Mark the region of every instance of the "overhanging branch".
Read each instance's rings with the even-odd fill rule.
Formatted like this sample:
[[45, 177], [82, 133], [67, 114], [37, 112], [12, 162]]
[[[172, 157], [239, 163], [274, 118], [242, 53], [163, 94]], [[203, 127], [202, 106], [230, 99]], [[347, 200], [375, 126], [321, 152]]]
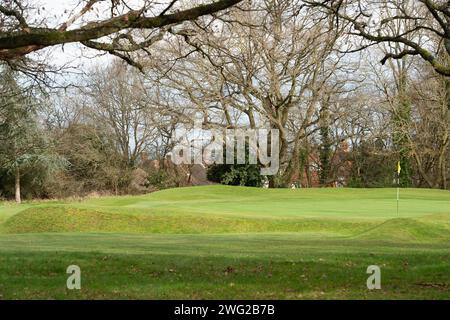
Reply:
[[210, 4], [197, 6], [193, 8], [169, 14], [165, 14], [152, 17], [145, 17], [142, 10], [129, 11], [128, 13], [99, 22], [91, 23], [79, 28], [72, 30], [65, 30], [65, 28], [52, 29], [44, 28], [30, 28], [24, 31], [5, 33], [0, 33], [0, 60], [8, 60], [20, 57], [37, 50], [47, 47], [66, 43], [90, 41], [114, 34], [122, 30], [131, 29], [154, 29], [191, 20], [226, 9], [242, 1], [243, 0], [220, 0]]

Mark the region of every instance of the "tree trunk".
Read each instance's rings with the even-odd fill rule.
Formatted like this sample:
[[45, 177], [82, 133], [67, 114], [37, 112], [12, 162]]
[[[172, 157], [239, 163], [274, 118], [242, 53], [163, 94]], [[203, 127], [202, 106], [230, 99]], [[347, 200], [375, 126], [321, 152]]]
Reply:
[[447, 107], [450, 111], [450, 79], [445, 79], [446, 91], [446, 95]]
[[275, 188], [276, 186], [275, 176], [273, 174], [272, 176], [268, 176], [269, 184], [269, 186], [267, 187], [271, 188]]
[[441, 166], [441, 178], [442, 180], [441, 185], [441, 189], [446, 190], [447, 188], [447, 180], [446, 169], [446, 165], [445, 161], [444, 161]]
[[429, 188], [433, 188], [435, 185], [435, 184], [431, 179], [426, 172], [423, 167], [421, 158], [420, 157], [417, 152], [413, 149], [412, 152], [417, 165], [417, 170], [418, 170], [420, 175], [422, 178], [426, 183]]
[[21, 196], [20, 179], [20, 171], [18, 167], [17, 167], [15, 171], [15, 198], [16, 202], [20, 204], [21, 202]]
[[300, 180], [300, 145], [298, 140], [296, 140], [292, 151], [292, 155], [286, 170], [284, 180], [285, 184], [288, 188], [294, 182], [299, 182]]
[[449, 138], [448, 134], [447, 130], [444, 135], [442, 144], [440, 147], [441, 149], [439, 153], [438, 162], [438, 170], [437, 175], [441, 178], [436, 180], [441, 180], [440, 183], [440, 188], [446, 190], [447, 188], [447, 175], [446, 160], [446, 156], [449, 145], [450, 138]]
[[332, 153], [332, 149], [333, 143], [331, 135], [332, 134], [329, 121], [330, 115], [328, 101], [326, 101], [320, 111], [319, 129], [320, 139], [319, 157], [320, 161], [319, 180], [320, 186], [325, 187], [329, 183], [331, 171]]

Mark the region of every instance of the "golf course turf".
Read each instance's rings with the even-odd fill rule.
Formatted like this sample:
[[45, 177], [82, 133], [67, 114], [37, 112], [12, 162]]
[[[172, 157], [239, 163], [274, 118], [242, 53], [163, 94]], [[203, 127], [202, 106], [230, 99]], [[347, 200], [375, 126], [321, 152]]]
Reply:
[[[450, 299], [450, 191], [417, 189], [402, 189], [398, 215], [396, 211], [396, 189], [265, 189], [214, 185], [208, 186], [172, 189], [141, 196], [106, 197], [79, 201], [52, 201], [30, 202], [19, 205], [8, 202], [0, 203], [0, 299], [290, 299]], [[367, 290], [366, 282], [369, 275], [365, 272], [370, 264], [381, 267], [381, 290]], [[81, 267], [81, 290], [68, 290], [66, 268], [73, 264]]]

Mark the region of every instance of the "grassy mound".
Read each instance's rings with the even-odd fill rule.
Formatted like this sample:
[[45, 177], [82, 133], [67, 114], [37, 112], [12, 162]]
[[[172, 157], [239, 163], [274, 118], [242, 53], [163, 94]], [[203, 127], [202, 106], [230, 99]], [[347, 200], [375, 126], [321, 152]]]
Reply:
[[61, 207], [38, 207], [27, 209], [13, 216], [6, 221], [3, 226], [4, 233], [28, 233], [51, 232], [94, 232], [99, 231], [112, 232], [132, 230], [136, 230], [140, 227], [139, 218], [134, 216], [108, 213], [96, 211]]
[[358, 231], [362, 232], [373, 225], [368, 223], [336, 221], [328, 219], [259, 219], [241, 218], [213, 215], [178, 215], [150, 214], [122, 214], [59, 206], [55, 207], [39, 207], [26, 209], [10, 218], [4, 223], [2, 228], [4, 233], [34, 233], [57, 232], [104, 232], [127, 233], [183, 233], [187, 234], [210, 233], [248, 233], [271, 232], [312, 232], [342, 235], [348, 235]]
[[[431, 241], [450, 240], [450, 228], [447, 228], [445, 224], [431, 223], [409, 218], [396, 218], [387, 220], [383, 223], [360, 234], [355, 238], [362, 239], [396, 241], [409, 241], [413, 242], [426, 241]], [[427, 221], [427, 218], [422, 220]]]

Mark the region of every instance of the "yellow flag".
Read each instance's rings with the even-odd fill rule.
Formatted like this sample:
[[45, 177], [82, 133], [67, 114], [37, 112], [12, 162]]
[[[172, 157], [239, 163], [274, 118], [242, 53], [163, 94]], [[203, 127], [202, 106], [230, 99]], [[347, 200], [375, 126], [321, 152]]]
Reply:
[[400, 174], [401, 170], [400, 160], [399, 162], [398, 160], [397, 167], [397, 173]]

